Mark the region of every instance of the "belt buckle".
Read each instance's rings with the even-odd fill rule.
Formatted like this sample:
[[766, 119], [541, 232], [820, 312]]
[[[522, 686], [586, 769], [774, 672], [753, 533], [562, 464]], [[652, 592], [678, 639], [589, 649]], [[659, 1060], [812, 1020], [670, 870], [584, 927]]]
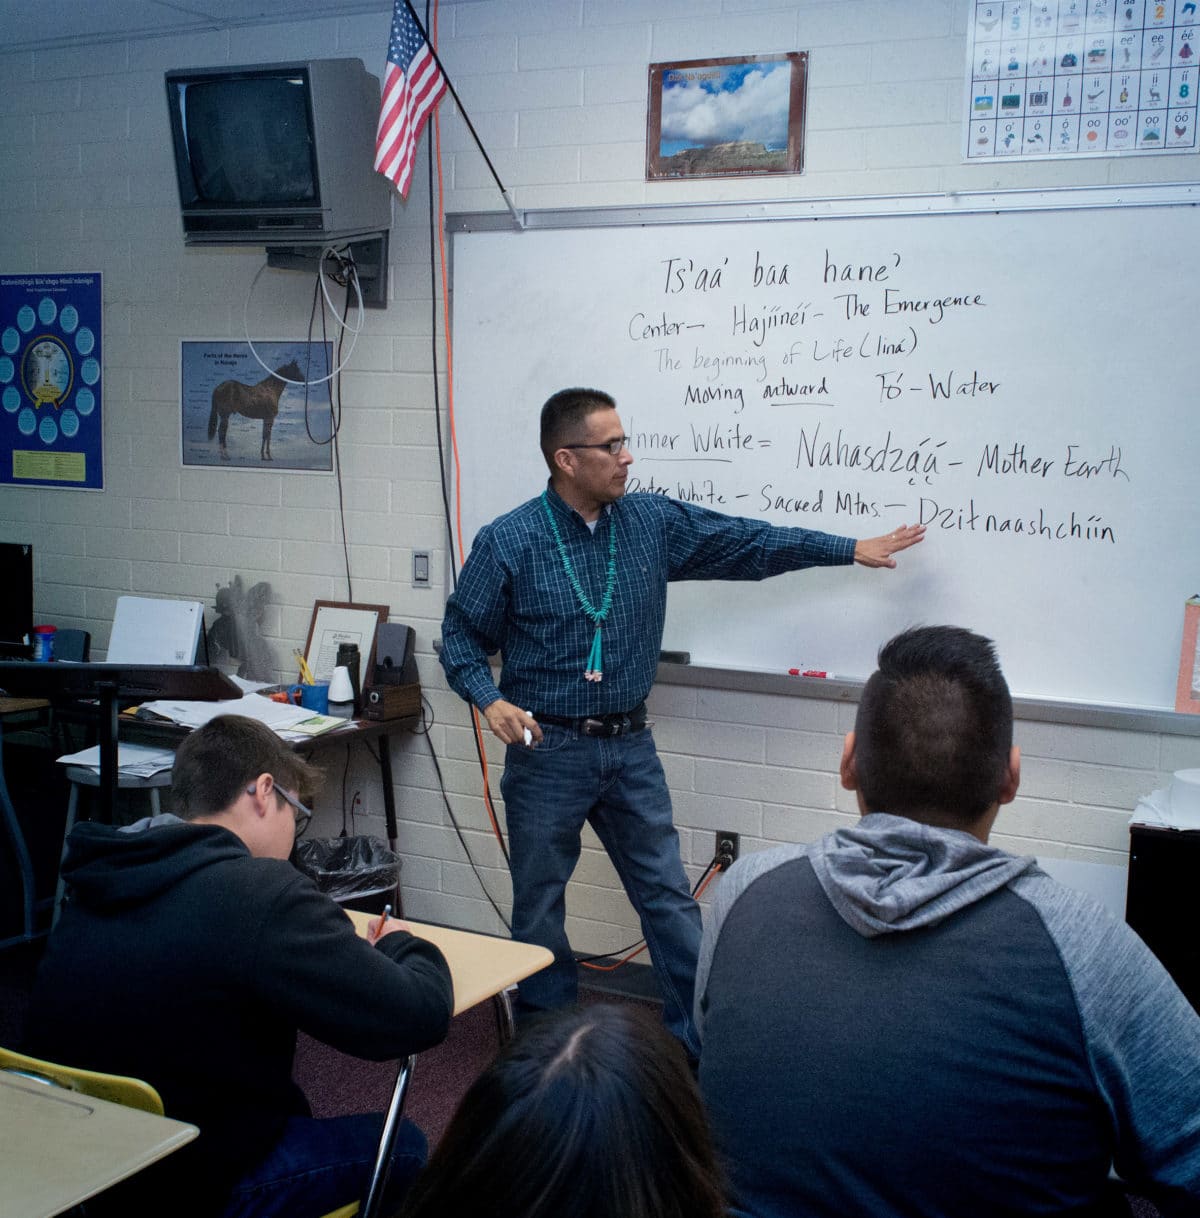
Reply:
[[589, 717], [583, 720], [582, 731], [584, 735], [597, 738], [615, 738], [631, 732], [633, 728], [633, 723], [629, 715], [622, 715], [618, 717], [602, 718]]

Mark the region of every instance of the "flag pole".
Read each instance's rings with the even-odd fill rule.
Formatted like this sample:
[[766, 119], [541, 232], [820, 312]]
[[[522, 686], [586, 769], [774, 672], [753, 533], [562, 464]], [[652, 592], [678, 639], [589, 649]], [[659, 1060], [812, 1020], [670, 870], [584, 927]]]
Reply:
[[501, 180], [456, 91], [453, 84], [429, 38], [427, 33], [410, 0], [404, 0], [405, 5], [423, 37], [433, 59], [446, 83], [447, 88], [456, 103], [469, 130], [487, 165], [518, 228], [523, 230], [525, 226], [523, 213], [518, 212], [506, 188]]

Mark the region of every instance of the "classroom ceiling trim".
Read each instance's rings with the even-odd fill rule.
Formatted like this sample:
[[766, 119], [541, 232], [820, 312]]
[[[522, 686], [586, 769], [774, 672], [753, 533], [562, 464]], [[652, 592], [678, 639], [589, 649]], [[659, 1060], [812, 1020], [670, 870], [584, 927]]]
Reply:
[[391, 12], [391, 0], [251, 0], [116, 0], [37, 0], [0, 0], [0, 27], [4, 32], [4, 53], [32, 51], [123, 40], [185, 34], [328, 17], [340, 17]]

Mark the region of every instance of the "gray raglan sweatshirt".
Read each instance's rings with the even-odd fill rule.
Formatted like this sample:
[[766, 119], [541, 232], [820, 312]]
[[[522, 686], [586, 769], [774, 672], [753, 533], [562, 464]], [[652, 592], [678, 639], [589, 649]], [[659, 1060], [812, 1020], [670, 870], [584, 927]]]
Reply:
[[1168, 1215], [1200, 1214], [1200, 1019], [1138, 936], [1091, 900], [1052, 881], [1034, 863], [982, 843], [969, 834], [873, 813], [809, 846], [786, 846], [742, 859], [723, 880], [704, 934], [697, 983], [697, 1021], [703, 1041], [700, 1080], [741, 1208], [754, 1215], [947, 1217], [1101, 1213], [1110, 1165]]

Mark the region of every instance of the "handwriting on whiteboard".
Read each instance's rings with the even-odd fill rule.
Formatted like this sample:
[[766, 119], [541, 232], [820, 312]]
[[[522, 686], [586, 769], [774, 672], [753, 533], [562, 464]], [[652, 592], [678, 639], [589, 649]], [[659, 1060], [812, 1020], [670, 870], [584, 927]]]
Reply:
[[[1131, 482], [1134, 474], [1120, 437], [1073, 436], [1053, 442], [1004, 430], [1009, 378], [992, 368], [951, 362], [965, 328], [987, 327], [992, 294], [960, 268], [954, 284], [930, 286], [919, 260], [894, 249], [850, 257], [828, 245], [801, 258], [776, 258], [762, 248], [714, 260], [676, 251], [656, 263], [660, 302], [631, 312], [624, 331], [651, 373], [669, 385], [654, 389], [663, 410], [645, 427], [632, 414], [627, 420], [635, 462], [627, 487], [751, 514], [880, 519], [901, 515], [941, 531], [1023, 536], [1047, 542], [1118, 544], [1120, 527], [1092, 504], [1027, 499], [1014, 507], [1010, 491], [990, 500], [988, 488], [998, 483]], [[964, 434], [951, 417], [940, 431], [930, 404], [994, 411], [997, 432], [979, 439], [977, 426]], [[864, 391], [888, 411], [880, 424], [863, 424]], [[780, 485], [779, 449], [792, 452], [796, 484]], [[666, 472], [665, 464], [717, 467]], [[677, 429], [663, 423], [663, 417], [679, 419]]]

